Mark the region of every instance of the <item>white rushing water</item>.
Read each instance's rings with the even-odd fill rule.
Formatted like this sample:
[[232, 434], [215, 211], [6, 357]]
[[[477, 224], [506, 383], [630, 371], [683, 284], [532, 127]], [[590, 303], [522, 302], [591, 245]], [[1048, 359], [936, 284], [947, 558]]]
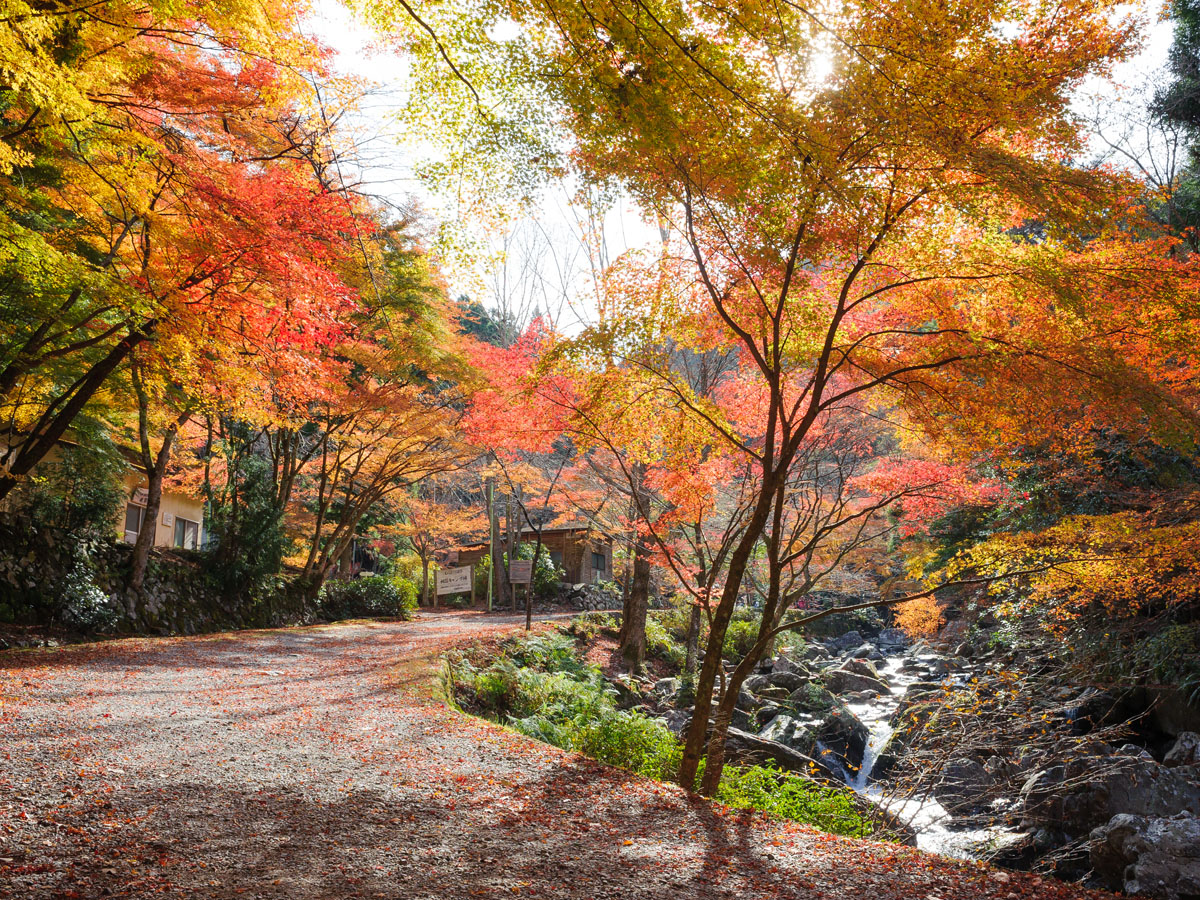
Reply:
[[908, 687], [920, 680], [917, 676], [902, 671], [905, 660], [904, 656], [893, 656], [875, 665], [881, 678], [889, 687], [888, 693], [867, 701], [847, 704], [849, 708], [868, 729], [869, 735], [861, 767], [846, 780], [853, 789], [895, 815], [915, 831], [918, 849], [958, 858], [979, 858], [986, 850], [1016, 832], [1000, 827], [976, 828], [956, 827], [950, 814], [932, 797], [905, 797], [892, 795], [884, 785], [870, 783], [870, 777], [878, 759], [894, 732], [891, 721]]

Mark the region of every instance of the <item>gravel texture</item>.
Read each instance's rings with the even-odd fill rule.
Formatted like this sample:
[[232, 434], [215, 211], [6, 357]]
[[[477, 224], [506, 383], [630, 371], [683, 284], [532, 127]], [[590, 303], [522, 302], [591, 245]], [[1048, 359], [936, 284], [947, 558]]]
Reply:
[[65, 648], [0, 652], [0, 898], [170, 897], [193, 898], [449, 898], [529, 896], [571, 898], [853, 898], [859, 900], [1101, 896], [1048, 881], [950, 862], [890, 845], [848, 840], [714, 806], [673, 786], [653, 783], [543, 745], [449, 709], [432, 699], [431, 687], [442, 651], [517, 626], [518, 619], [469, 613], [423, 614], [409, 623], [366, 623], [167, 639], [134, 639]]

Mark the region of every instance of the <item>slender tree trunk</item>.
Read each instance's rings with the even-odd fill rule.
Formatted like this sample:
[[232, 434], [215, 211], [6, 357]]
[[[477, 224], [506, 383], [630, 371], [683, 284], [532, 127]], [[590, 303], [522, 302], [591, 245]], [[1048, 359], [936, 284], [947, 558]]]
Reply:
[[32, 434], [22, 442], [4, 469], [0, 471], [0, 500], [4, 499], [54, 447], [84, 407], [137, 345], [145, 341], [153, 330], [155, 324], [150, 322], [144, 330], [128, 334], [68, 390], [56, 403], [62, 402], [61, 408], [47, 410], [36, 425]]
[[650, 547], [642, 531], [649, 499], [645, 484], [645, 464], [634, 463], [631, 473], [631, 486], [635, 493], [632, 506], [636, 514], [633, 530], [634, 557], [624, 604], [621, 631], [619, 637], [621, 654], [630, 672], [640, 672], [644, 667], [646, 648], [645, 631], [648, 603], [650, 572]]
[[530, 582], [527, 586], [526, 595], [526, 630], [531, 631], [532, 611], [532, 598], [534, 582], [534, 574], [537, 568], [538, 560], [542, 546], [542, 526], [538, 526], [536, 533], [536, 541], [531, 570]]
[[421, 558], [422, 564], [422, 575], [421, 604], [426, 607], [430, 607], [429, 582], [429, 561], [423, 554]]
[[760, 500], [748, 522], [744, 534], [731, 555], [725, 584], [720, 601], [713, 613], [706, 653], [697, 683], [693, 715], [687, 731], [677, 782], [689, 790], [693, 788], [701, 757], [706, 744], [706, 736], [716, 680], [721, 671], [721, 649], [748, 562], [755, 546], [766, 525], [775, 491], [774, 481], [780, 476], [776, 475], [769, 484], [764, 483]]
[[168, 430], [153, 465], [146, 470], [147, 478], [147, 500], [143, 522], [134, 545], [128, 587], [135, 592], [140, 592], [143, 586], [150, 554], [156, 538], [158, 516], [161, 507], [162, 487], [177, 427], [173, 424]]
[[684, 673], [686, 678], [691, 679], [695, 678], [700, 636], [702, 614], [699, 605], [693, 604], [690, 610], [688, 626], [685, 644], [685, 662]]

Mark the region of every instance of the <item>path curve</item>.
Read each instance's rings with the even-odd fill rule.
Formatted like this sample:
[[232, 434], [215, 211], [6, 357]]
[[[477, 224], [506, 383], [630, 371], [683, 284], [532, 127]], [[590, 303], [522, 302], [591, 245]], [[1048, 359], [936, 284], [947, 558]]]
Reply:
[[721, 811], [675, 787], [649, 782], [464, 716], [430, 699], [431, 672], [444, 649], [517, 624], [517, 620], [467, 613], [422, 616], [410, 623], [363, 623], [164, 639], [132, 639], [56, 650], [0, 652], [0, 896], [33, 900], [94, 897], [283, 898], [307, 899], [508, 897], [603, 898], [838, 898], [864, 900], [1099, 896], [1057, 884], [946, 861], [894, 846], [847, 840], [741, 812]]

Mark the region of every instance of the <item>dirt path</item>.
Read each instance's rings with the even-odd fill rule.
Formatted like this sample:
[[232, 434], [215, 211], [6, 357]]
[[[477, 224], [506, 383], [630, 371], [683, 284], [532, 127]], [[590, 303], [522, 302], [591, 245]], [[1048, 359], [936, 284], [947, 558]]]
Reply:
[[650, 783], [462, 716], [429, 699], [430, 672], [443, 649], [487, 632], [514, 626], [516, 621], [457, 613], [400, 624], [355, 624], [174, 639], [139, 639], [64, 649], [0, 653], [0, 897], [379, 898], [555, 897], [560, 898], [919, 898], [1084, 896], [1063, 886], [952, 863], [893, 847], [838, 839], [814, 831], [718, 810], [672, 786]]

